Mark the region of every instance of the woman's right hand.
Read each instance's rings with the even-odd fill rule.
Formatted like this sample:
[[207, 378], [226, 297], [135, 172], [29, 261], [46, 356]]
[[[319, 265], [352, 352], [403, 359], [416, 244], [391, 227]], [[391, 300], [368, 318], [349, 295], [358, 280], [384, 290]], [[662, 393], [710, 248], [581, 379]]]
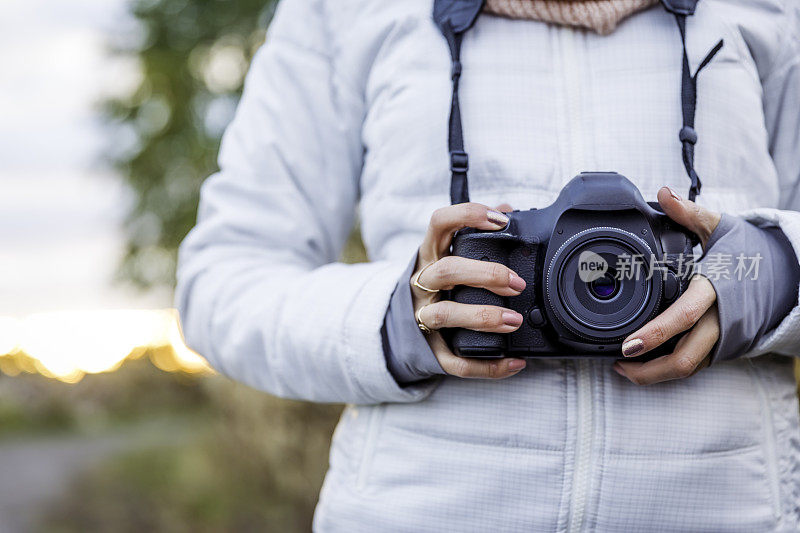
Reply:
[[[484, 332], [509, 333], [518, 329], [523, 321], [522, 315], [512, 310], [495, 306], [461, 304], [450, 301], [440, 301], [438, 293], [426, 291], [416, 286], [414, 281], [431, 290], [448, 290], [459, 284], [487, 289], [501, 296], [517, 296], [525, 289], [525, 281], [509, 268], [501, 264], [448, 255], [452, 239], [457, 230], [467, 227], [490, 231], [501, 230], [508, 224], [508, 217], [501, 212], [476, 203], [464, 203], [444, 207], [433, 213], [425, 238], [419, 250], [415, 271], [411, 278], [411, 285], [415, 315], [430, 332], [427, 336], [427, 340], [442, 369], [448, 374], [464, 378], [483, 378], [502, 379], [516, 374], [527, 366], [524, 359], [509, 358], [486, 360], [459, 357], [452, 352], [438, 330], [444, 328], [464, 328]], [[497, 209], [503, 209], [509, 206], [501, 206]]]

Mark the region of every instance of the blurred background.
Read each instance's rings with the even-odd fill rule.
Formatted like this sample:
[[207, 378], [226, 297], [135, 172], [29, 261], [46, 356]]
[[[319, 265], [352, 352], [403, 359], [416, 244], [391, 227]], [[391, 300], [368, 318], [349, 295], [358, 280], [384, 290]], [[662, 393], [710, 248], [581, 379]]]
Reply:
[[[275, 6], [273, 0], [0, 0], [0, 335], [0, 533], [113, 531], [117, 532], [308, 531], [327, 460], [330, 438], [341, 408], [278, 400], [215, 375], [201, 358], [184, 347], [171, 300], [177, 246], [194, 222], [200, 183], [213, 172], [220, 136], [232, 117], [251, 56], [262, 42]], [[355, 232], [342, 259], [349, 261], [366, 260]]]
[[[275, 6], [272, 0], [1, 0], [0, 5], [0, 367], [0, 533], [114, 531], [308, 531], [327, 460], [330, 437], [341, 408], [274, 399], [214, 374], [202, 359], [183, 345], [171, 299], [177, 246], [194, 223], [199, 187], [204, 178], [215, 171], [219, 138], [232, 117], [251, 56], [262, 42]], [[344, 259], [365, 259], [355, 235]]]

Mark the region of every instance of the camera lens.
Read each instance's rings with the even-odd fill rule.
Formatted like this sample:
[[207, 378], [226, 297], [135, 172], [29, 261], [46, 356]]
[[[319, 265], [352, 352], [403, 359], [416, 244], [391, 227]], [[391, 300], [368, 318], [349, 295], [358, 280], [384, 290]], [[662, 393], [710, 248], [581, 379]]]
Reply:
[[577, 233], [560, 246], [551, 258], [546, 274], [545, 287], [548, 308], [555, 319], [573, 332], [588, 340], [606, 342], [615, 341], [631, 333], [649, 319], [656, 309], [661, 297], [661, 273], [657, 270], [650, 271], [649, 263], [652, 253], [648, 244], [635, 234], [614, 227], [594, 227]]
[[614, 298], [619, 292], [620, 285], [618, 280], [616, 279], [615, 274], [610, 271], [614, 269], [609, 269], [602, 277], [590, 282], [590, 291], [595, 297], [601, 300], [606, 300]]

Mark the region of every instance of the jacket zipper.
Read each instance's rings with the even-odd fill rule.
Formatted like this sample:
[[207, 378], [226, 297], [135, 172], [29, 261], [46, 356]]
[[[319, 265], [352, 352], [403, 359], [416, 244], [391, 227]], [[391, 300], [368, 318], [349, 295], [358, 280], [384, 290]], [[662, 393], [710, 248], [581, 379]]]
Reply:
[[570, 179], [579, 172], [588, 169], [578, 168], [586, 163], [581, 122], [582, 111], [581, 88], [585, 80], [581, 78], [580, 73], [578, 53], [577, 32], [570, 33], [563, 30], [559, 30], [561, 38], [562, 60], [564, 75], [565, 110], [567, 121], [567, 137], [570, 142], [570, 152], [568, 162], [570, 166], [566, 169], [568, 174], [561, 179]]
[[775, 519], [780, 521], [782, 514], [781, 510], [780, 493], [779, 471], [777, 463], [777, 446], [775, 440], [775, 431], [772, 413], [772, 409], [767, 391], [757, 370], [751, 360], [747, 359], [749, 365], [749, 369], [757, 388], [761, 405], [762, 424], [765, 434], [765, 460], [770, 487], [773, 506], [773, 514]]
[[577, 415], [575, 456], [568, 525], [567, 532], [578, 532], [582, 530], [590, 484], [590, 479], [592, 468], [592, 454], [594, 437], [591, 380], [591, 362], [584, 360], [579, 360], [577, 366]]
[[[580, 359], [576, 364], [577, 402], [576, 437], [574, 466], [567, 528], [567, 532], [579, 532], [583, 528], [591, 481], [594, 435], [594, 417], [592, 395], [592, 362]], [[579, 33], [572, 31], [560, 31], [566, 102], [566, 111], [568, 123], [570, 144], [570, 173], [584, 170], [576, 166], [585, 164], [585, 157], [581, 124], [581, 86], [584, 81], [580, 79], [578, 49]]]

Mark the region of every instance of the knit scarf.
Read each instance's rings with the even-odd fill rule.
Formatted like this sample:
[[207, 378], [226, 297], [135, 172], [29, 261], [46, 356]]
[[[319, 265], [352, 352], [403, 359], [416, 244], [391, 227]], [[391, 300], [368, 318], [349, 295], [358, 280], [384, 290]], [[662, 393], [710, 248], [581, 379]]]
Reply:
[[633, 14], [656, 4], [659, 0], [486, 0], [485, 12], [508, 17], [520, 19], [528, 19], [563, 25], [590, 29], [600, 34], [607, 34], [612, 32], [620, 21]]

